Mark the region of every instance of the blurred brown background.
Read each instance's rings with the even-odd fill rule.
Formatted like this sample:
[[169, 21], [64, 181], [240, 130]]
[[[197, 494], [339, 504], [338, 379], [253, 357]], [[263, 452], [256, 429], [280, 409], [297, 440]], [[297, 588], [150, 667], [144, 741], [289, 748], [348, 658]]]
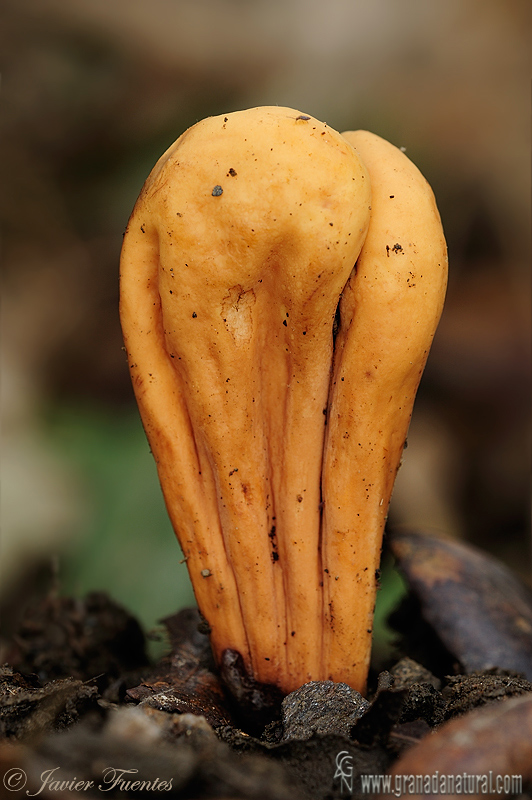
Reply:
[[447, 304], [418, 399], [405, 458], [392, 503], [390, 519], [466, 539], [494, 552], [529, 580], [530, 286], [530, 2], [521, 0], [213, 0], [4, 0], [2, 151], [3, 278], [2, 598], [8, 617], [18, 600], [50, 572], [54, 557], [64, 591], [105, 588], [140, 614], [147, 624], [190, 600], [190, 588], [165, 514], [151, 459], [134, 405], [119, 331], [117, 271], [122, 232], [139, 190], [156, 159], [183, 130], [205, 116], [263, 104], [288, 105], [321, 118], [337, 129], [369, 128], [405, 149], [434, 187], [448, 239], [451, 271]]

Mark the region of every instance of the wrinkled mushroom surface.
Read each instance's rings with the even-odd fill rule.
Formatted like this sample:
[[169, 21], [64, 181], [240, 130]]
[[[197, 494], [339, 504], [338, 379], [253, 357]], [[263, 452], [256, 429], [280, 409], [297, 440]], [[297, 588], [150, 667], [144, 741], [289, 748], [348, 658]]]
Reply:
[[[438, 214], [428, 185], [404, 155], [372, 134], [341, 135], [323, 123], [290, 108], [256, 108], [206, 119], [185, 132], [160, 159], [145, 184], [128, 225], [121, 258], [121, 320], [135, 394], [158, 469], [168, 511], [185, 555], [200, 610], [210, 623], [212, 649], [219, 662], [226, 648], [239, 651], [251, 676], [289, 692], [309, 680], [332, 679], [365, 689], [377, 566], [386, 511], [418, 383], [443, 302], [446, 256]], [[397, 199], [390, 209], [385, 201], [384, 182]]]

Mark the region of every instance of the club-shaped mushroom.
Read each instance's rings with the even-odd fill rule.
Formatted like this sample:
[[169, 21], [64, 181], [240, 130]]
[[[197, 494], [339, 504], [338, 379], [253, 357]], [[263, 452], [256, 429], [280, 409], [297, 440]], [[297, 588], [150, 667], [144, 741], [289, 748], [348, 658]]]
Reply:
[[360, 132], [341, 135], [314, 118], [289, 108], [265, 107], [209, 118], [188, 129], [157, 162], [142, 191], [127, 227], [121, 258], [121, 319], [132, 380], [141, 416], [157, 465], [167, 509], [185, 556], [200, 611], [209, 623], [214, 656], [220, 664], [225, 650], [238, 651], [251, 677], [288, 692], [310, 680], [334, 679], [364, 691], [368, 667], [378, 562], [385, 519], [418, 384], [442, 308], [446, 278], [446, 246], [432, 193], [423, 177], [401, 152], [374, 135]]

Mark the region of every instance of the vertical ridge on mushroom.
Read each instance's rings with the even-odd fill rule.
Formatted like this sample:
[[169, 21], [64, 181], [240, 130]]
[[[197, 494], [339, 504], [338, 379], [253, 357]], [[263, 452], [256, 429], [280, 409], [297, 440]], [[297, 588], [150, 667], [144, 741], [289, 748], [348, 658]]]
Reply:
[[[351, 142], [318, 120], [289, 108], [265, 107], [205, 119], [184, 133], [159, 160], [145, 184], [128, 224], [121, 257], [121, 319], [133, 386], [159, 474], [166, 505], [187, 562], [199, 608], [211, 627], [211, 647], [219, 664], [226, 649], [239, 651], [247, 670], [258, 682], [274, 684], [287, 693], [308, 681], [332, 677], [360, 689], [365, 686], [373, 581], [361, 581], [361, 557], [374, 572], [380, 535], [417, 385], [432, 336], [432, 326], [399, 321], [398, 313], [409, 313], [411, 295], [426, 303], [427, 310], [438, 290], [430, 290], [429, 265], [422, 280], [417, 265], [411, 269], [418, 283], [386, 276], [386, 269], [415, 263], [418, 241], [405, 227], [392, 227], [381, 248], [380, 215], [386, 218], [379, 182], [388, 180], [393, 159], [385, 152], [386, 170], [373, 163], [374, 140]], [[397, 329], [424, 329], [427, 340], [421, 354], [411, 345], [413, 367], [402, 369], [410, 353], [401, 349]], [[381, 256], [390, 236], [404, 236], [404, 253]], [[376, 439], [392, 452], [381, 466], [367, 443]], [[353, 442], [360, 437], [352, 427], [362, 430], [365, 456], [342, 439], [347, 424]], [[363, 502], [359, 471], [367, 469], [371, 503]], [[390, 298], [367, 291], [373, 279], [388, 287]], [[364, 373], [383, 365], [371, 391]], [[412, 179], [402, 165], [403, 173], [393, 174], [399, 198], [402, 179]], [[397, 203], [407, 213], [419, 213], [414, 200]], [[340, 327], [335, 341], [332, 330], [340, 301]], [[378, 493], [384, 500], [372, 513], [366, 511]], [[420, 203], [419, 224], [423, 224], [426, 207]], [[361, 512], [367, 532], [355, 520]], [[377, 367], [363, 365], [360, 359], [369, 358]], [[359, 552], [353, 560], [351, 538]], [[391, 351], [375, 355], [379, 345]]]
[[[362, 686], [369, 664], [374, 605], [383, 531], [394, 482], [399, 466], [418, 386], [442, 311], [447, 279], [447, 252], [442, 227], [432, 190], [415, 165], [396, 146], [365, 130], [342, 134], [355, 148], [368, 171], [372, 188], [371, 223], [357, 263], [340, 300], [340, 322], [336, 339], [332, 384], [329, 400], [329, 419], [323, 467], [323, 494], [324, 614], [326, 618], [324, 647], [332, 666], [331, 678]], [[351, 619], [356, 614], [361, 624], [355, 628]]]

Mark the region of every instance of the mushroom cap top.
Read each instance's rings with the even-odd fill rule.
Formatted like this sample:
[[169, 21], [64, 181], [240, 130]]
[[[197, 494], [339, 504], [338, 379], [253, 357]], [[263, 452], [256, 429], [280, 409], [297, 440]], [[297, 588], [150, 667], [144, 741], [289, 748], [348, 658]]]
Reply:
[[[265, 267], [275, 268], [276, 261], [283, 264], [282, 282], [291, 298], [308, 297], [308, 279], [323, 274], [323, 280], [329, 280], [332, 272], [342, 272], [340, 292], [355, 261], [369, 222], [370, 186], [366, 171], [354, 148], [338, 133], [320, 121], [290, 108], [261, 107], [208, 118], [191, 127], [161, 157], [152, 171], [139, 198], [136, 210], [146, 233], [158, 236], [162, 268], [169, 259], [171, 248], [180, 250], [180, 273], [184, 279], [188, 270], [203, 274], [209, 286], [226, 290], [228, 286], [241, 285], [245, 291], [262, 279]], [[283, 268], [287, 261], [295, 264], [292, 272]]]

